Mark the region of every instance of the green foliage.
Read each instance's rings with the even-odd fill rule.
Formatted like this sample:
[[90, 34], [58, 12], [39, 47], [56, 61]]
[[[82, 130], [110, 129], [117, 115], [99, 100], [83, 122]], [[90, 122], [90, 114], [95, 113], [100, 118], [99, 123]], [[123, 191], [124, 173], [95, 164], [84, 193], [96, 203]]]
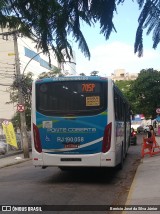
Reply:
[[[81, 23], [84, 22], [90, 26], [94, 26], [95, 23], [99, 22], [100, 26], [100, 33], [103, 34], [106, 39], [108, 39], [112, 31], [116, 31], [113, 21], [113, 17], [117, 11], [117, 5], [121, 3], [123, 4], [125, 0], [104, 0], [102, 1], [90, 0], [91, 1], [83, 0], [15, 0], [0, 0], [0, 27], [7, 27], [12, 30], [17, 30], [25, 36], [33, 39], [37, 43], [37, 47], [42, 49], [44, 53], [48, 54], [50, 60], [50, 55], [49, 51], [51, 47], [59, 62], [65, 61], [66, 57], [70, 60], [73, 55], [72, 52], [72, 46], [69, 41], [69, 36], [71, 35], [73, 39], [78, 43], [78, 46], [82, 52], [86, 57], [90, 58], [90, 51], [84, 36], [81, 30]], [[147, 34], [153, 33], [153, 48], [156, 48], [160, 41], [160, 0], [137, 0], [141, 12], [138, 20], [139, 24], [137, 29], [135, 43], [135, 53], [138, 52], [138, 56], [142, 56], [143, 52], [143, 33], [144, 29], [147, 29]]]
[[121, 81], [116, 81], [115, 83], [120, 89], [127, 98], [131, 105], [132, 111], [133, 109], [134, 114], [138, 114], [140, 113], [144, 114], [146, 118], [155, 118], [156, 116], [156, 109], [160, 107], [160, 72], [151, 68], [149, 69], [145, 69], [141, 70], [139, 75], [137, 79], [132, 81], [125, 81], [127, 80]]
[[133, 89], [137, 102], [137, 108], [141, 111], [138, 111], [144, 113], [146, 117], [150, 117], [155, 118], [156, 116], [156, 108], [160, 107], [160, 72], [151, 68], [149, 69], [145, 69], [141, 70], [139, 75], [135, 82], [134, 83], [131, 88], [132, 91]]
[[[112, 31], [116, 31], [113, 21], [113, 17], [117, 11], [117, 5], [121, 3], [123, 4], [125, 0], [105, 0], [101, 1], [91, 0], [90, 1], [84, 0], [14, 0], [0, 0], [0, 27], [7, 27], [12, 30], [17, 30], [25, 36], [33, 39], [37, 43], [37, 47], [42, 49], [44, 53], [48, 54], [50, 60], [50, 55], [49, 51], [51, 47], [59, 62], [65, 61], [66, 57], [70, 60], [73, 55], [72, 52], [72, 46], [69, 41], [69, 35], [78, 43], [78, 46], [82, 52], [86, 57], [90, 58], [90, 51], [84, 36], [81, 30], [81, 23], [84, 22], [90, 26], [94, 26], [95, 23], [99, 22], [100, 26], [100, 33], [103, 34], [106, 39], [108, 39]], [[160, 41], [160, 0], [137, 0], [141, 12], [138, 20], [139, 24], [137, 29], [135, 43], [135, 54], [137, 51], [139, 56], [142, 56], [143, 52], [143, 33], [144, 29], [147, 29], [147, 34], [153, 33], [153, 48], [156, 48]]]
[[130, 96], [130, 91], [131, 85], [132, 85], [134, 80], [118, 80], [120, 81], [116, 81], [115, 83], [120, 90], [121, 90], [124, 95], [125, 96], [129, 98]]
[[41, 73], [38, 77], [38, 79], [46, 78], [50, 78], [58, 76], [61, 77], [59, 76], [64, 76], [64, 75], [61, 70], [61, 69], [55, 67], [52, 71], [46, 72]]
[[[31, 129], [31, 104], [27, 103], [25, 103], [25, 115], [26, 121], [27, 131], [30, 131]], [[13, 124], [15, 130], [19, 129], [21, 127], [20, 124], [20, 113], [18, 112], [17, 111], [11, 120]]]
[[144, 29], [147, 29], [147, 35], [153, 32], [153, 37], [152, 35], [153, 43], [153, 48], [156, 48], [160, 41], [160, 0], [146, 0], [148, 1], [141, 0], [137, 0], [138, 3], [141, 10], [141, 13], [138, 20], [139, 24], [137, 29], [135, 43], [135, 53], [138, 52], [138, 55], [141, 56], [143, 55], [143, 33]]
[[59, 62], [65, 61], [66, 57], [71, 61], [72, 51], [72, 46], [69, 41], [69, 36], [72, 36], [73, 40], [77, 42], [79, 47], [82, 52], [86, 57], [90, 58], [90, 53], [89, 48], [83, 34], [81, 30], [81, 23], [84, 22], [90, 26], [94, 26], [95, 23], [99, 22], [100, 26], [100, 33], [103, 34], [106, 39], [108, 39], [112, 31], [116, 31], [112, 20], [115, 12], [117, 4], [125, 2], [122, 0], [108, 0], [98, 1], [92, 0], [88, 1], [84, 0], [20, 0], [0, 0], [0, 26], [4, 27], [7, 26], [11, 29], [16, 29], [25, 36], [32, 38], [37, 44], [37, 47], [42, 49], [46, 53], [50, 56], [49, 49], [52, 48]]
[[81, 76], [87, 76], [83, 73], [78, 74]]
[[127, 99], [131, 106], [132, 111], [135, 113], [137, 113], [136, 110], [137, 112], [136, 105], [137, 105], [135, 95], [133, 90], [131, 90], [131, 88], [135, 80], [118, 80], [120, 81], [116, 81], [115, 83], [117, 86], [122, 92]]
[[99, 71], [93, 71], [89, 74], [92, 76], [98, 76]]
[[15, 131], [19, 129], [20, 129], [21, 125], [20, 127], [20, 113], [17, 112], [11, 120], [11, 121], [13, 124]]
[[[27, 73], [29, 74], [25, 75], [23, 79], [16, 78], [16, 80], [15, 80], [10, 88], [10, 102], [8, 103], [12, 103], [16, 105], [17, 105], [18, 101], [18, 91], [17, 87], [20, 86], [22, 90], [24, 100], [25, 108], [25, 114], [26, 120], [27, 130], [30, 130], [31, 126], [31, 98], [30, 100], [31, 94], [31, 89], [33, 78], [32, 79], [33, 74], [31, 73]], [[12, 119], [12, 122], [16, 131], [19, 127], [20, 129], [20, 113], [18, 112], [17, 111]]]

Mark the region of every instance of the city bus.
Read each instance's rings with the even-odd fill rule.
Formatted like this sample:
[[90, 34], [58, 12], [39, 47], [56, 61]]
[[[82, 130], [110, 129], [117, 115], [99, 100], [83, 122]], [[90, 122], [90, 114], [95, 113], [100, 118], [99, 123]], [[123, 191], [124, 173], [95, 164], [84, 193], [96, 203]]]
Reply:
[[113, 167], [117, 166], [122, 168], [130, 143], [131, 111], [130, 106], [124, 96], [111, 79], [97, 76], [69, 76], [67, 77], [46, 78], [33, 81], [32, 89], [32, 109], [31, 113], [32, 129], [32, 153], [33, 165], [45, 168], [49, 166], [56, 166], [62, 169], [69, 167]]

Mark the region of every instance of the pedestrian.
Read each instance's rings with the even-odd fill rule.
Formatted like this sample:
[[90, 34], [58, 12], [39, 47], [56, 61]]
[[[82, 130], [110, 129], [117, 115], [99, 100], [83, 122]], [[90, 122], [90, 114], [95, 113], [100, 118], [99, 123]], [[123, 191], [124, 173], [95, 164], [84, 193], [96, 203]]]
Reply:
[[147, 142], [151, 144], [153, 144], [153, 136], [155, 136], [155, 134], [154, 129], [152, 125], [149, 125], [149, 131], [147, 131]]
[[134, 132], [134, 128], [131, 128], [131, 137], [133, 137], [135, 130]]

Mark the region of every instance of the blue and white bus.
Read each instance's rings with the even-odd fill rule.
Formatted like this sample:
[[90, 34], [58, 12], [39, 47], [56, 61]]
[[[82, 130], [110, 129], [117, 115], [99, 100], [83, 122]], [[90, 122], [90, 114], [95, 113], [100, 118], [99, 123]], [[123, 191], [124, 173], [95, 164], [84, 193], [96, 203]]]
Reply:
[[70, 167], [114, 167], [118, 165], [122, 167], [130, 142], [130, 106], [119, 90], [111, 79], [94, 76], [73, 76], [69, 77], [62, 77], [41, 79], [33, 82], [32, 91], [32, 151], [33, 165], [44, 168], [48, 166], [57, 166], [61, 168]]

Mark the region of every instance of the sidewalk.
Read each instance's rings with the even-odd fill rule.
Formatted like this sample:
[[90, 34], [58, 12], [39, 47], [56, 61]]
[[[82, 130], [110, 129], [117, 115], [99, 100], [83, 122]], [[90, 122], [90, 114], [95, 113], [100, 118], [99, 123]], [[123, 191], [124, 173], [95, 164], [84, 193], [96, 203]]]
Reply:
[[24, 158], [24, 153], [23, 155], [22, 151], [19, 151], [15, 152], [11, 152], [5, 155], [0, 155], [0, 168], [3, 168], [8, 166], [17, 164], [23, 162], [30, 160], [31, 160], [31, 151], [30, 154], [30, 158]]
[[[160, 153], [151, 157], [149, 155], [145, 155], [140, 164], [135, 175], [133, 182], [131, 186], [127, 200], [125, 205], [130, 206], [132, 211], [124, 211], [121, 213], [126, 214], [130, 214], [134, 213], [138, 214], [145, 213], [149, 214], [152, 213], [157, 214], [155, 213], [160, 213]], [[156, 139], [159, 145], [160, 145], [160, 137], [156, 137]], [[133, 211], [134, 204], [136, 206], [138, 210], [137, 211]], [[150, 211], [148, 210], [146, 211], [143, 210], [148, 208], [149, 207], [154, 210]], [[159, 211], [155, 211], [158, 207]], [[155, 205], [157, 206], [152, 206]]]

